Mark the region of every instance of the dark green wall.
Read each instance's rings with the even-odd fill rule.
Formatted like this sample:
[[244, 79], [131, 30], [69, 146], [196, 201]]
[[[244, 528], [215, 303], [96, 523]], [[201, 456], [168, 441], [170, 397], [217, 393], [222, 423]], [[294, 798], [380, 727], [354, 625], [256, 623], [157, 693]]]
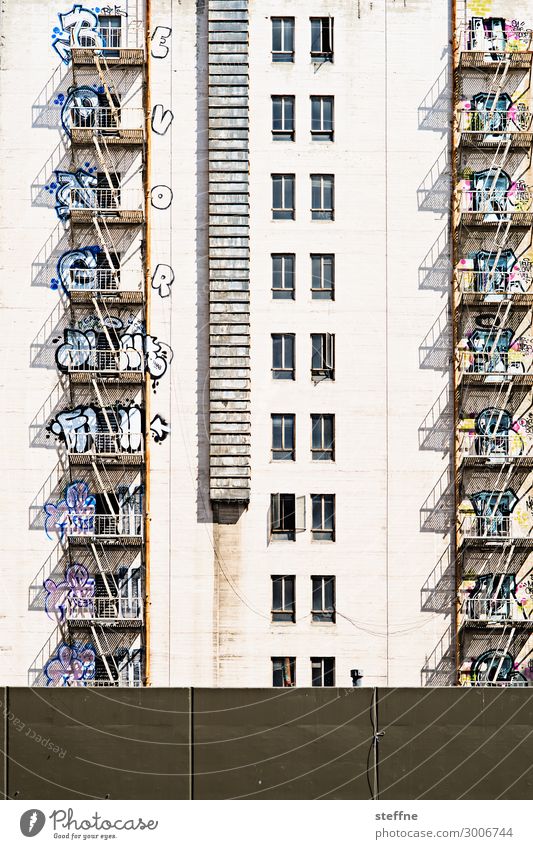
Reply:
[[9, 798], [56, 799], [111, 798], [135, 799], [316, 798], [369, 799], [374, 779], [372, 741], [372, 699], [375, 695], [380, 736], [377, 774], [380, 799], [450, 799], [533, 798], [533, 693], [526, 689], [296, 689], [292, 690], [254, 689], [1, 689], [3, 724], [2, 794]]

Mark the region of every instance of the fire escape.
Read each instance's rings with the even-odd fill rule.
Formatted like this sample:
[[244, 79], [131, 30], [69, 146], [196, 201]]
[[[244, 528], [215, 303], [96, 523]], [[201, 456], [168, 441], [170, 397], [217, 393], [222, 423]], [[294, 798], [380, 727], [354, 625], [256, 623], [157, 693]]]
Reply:
[[68, 138], [76, 182], [70, 182], [62, 197], [71, 247], [59, 277], [70, 322], [56, 354], [57, 368], [67, 378], [70, 406], [56, 418], [51, 428], [66, 459], [70, 482], [65, 491], [63, 518], [57, 519], [68, 566], [55, 612], [62, 641], [42, 667], [49, 686], [142, 686], [145, 682], [145, 496], [146, 395], [150, 388], [146, 371], [145, 248], [146, 239], [145, 180], [145, 49], [126, 46], [128, 28], [106, 26], [99, 39], [78, 37], [71, 47], [72, 92], [62, 114], [62, 124]]
[[514, 31], [500, 18], [472, 18], [460, 33], [455, 55], [453, 151], [454, 157], [453, 232], [453, 314], [455, 410], [456, 608], [457, 683], [466, 686], [529, 686], [533, 678], [533, 580], [531, 570], [533, 546], [533, 413], [532, 262], [533, 192], [531, 168], [533, 130], [531, 108], [531, 31]]

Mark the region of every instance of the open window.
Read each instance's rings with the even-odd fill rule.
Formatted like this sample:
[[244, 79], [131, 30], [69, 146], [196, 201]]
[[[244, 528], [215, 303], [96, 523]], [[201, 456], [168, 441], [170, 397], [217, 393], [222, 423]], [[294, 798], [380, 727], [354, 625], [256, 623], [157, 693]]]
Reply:
[[305, 496], [295, 496], [294, 494], [280, 493], [275, 493], [271, 495], [270, 513], [270, 530], [272, 539], [294, 541], [296, 534], [305, 531], [306, 517]]

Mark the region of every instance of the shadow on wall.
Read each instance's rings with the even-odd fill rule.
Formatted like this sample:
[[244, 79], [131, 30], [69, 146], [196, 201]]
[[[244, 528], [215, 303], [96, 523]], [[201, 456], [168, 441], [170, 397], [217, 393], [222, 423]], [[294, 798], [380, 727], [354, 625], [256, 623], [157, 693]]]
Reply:
[[450, 309], [447, 302], [419, 347], [419, 368], [446, 372], [450, 370], [452, 363], [452, 333]]
[[450, 242], [449, 227], [447, 223], [420, 264], [418, 271], [419, 279], [419, 290], [431, 290], [439, 292], [443, 295], [449, 296], [450, 290], [450, 283], [452, 272], [452, 264], [450, 254], [451, 249]]
[[418, 428], [419, 449], [425, 451], [437, 451], [447, 455], [451, 450], [451, 436], [453, 429], [453, 415], [452, 396], [453, 390], [452, 377], [450, 374], [450, 382], [444, 388]]
[[445, 469], [420, 509], [420, 532], [438, 533], [444, 535], [449, 533], [452, 527], [454, 499], [453, 486], [453, 475], [450, 463]]
[[449, 214], [451, 198], [451, 171], [449, 150], [448, 145], [440, 154], [427, 173], [417, 190], [418, 210], [439, 213], [441, 217]]
[[440, 132], [441, 136], [448, 136], [451, 131], [451, 108], [452, 86], [451, 61], [451, 51], [449, 47], [442, 53], [448, 58], [445, 66], [421, 102], [418, 108], [418, 126], [420, 130]]

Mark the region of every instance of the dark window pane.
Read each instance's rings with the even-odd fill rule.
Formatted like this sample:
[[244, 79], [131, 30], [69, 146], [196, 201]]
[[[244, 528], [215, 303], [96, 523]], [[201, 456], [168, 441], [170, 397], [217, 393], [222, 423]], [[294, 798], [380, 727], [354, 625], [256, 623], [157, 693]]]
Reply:
[[320, 98], [312, 98], [311, 105], [312, 103], [312, 131], [319, 131], [321, 128], [321, 119]]
[[294, 368], [294, 337], [289, 335], [285, 337], [285, 362], [284, 364], [286, 368]]
[[316, 496], [312, 496], [312, 525], [313, 529], [318, 529], [322, 528], [322, 500], [321, 496]]
[[294, 206], [294, 179], [291, 177], [287, 177], [285, 180], [285, 202], [284, 207], [291, 210]]
[[272, 445], [273, 449], [282, 449], [282, 417], [278, 415], [272, 415]]
[[291, 19], [285, 19], [284, 38], [284, 50], [291, 53], [294, 49], [294, 21], [291, 17]]
[[318, 209], [322, 208], [322, 200], [321, 187], [322, 183], [321, 178], [317, 177], [312, 177], [312, 209]]
[[319, 660], [313, 660], [313, 658], [311, 662], [312, 680], [312, 686], [322, 686], [322, 662]]
[[286, 416], [284, 420], [284, 444], [286, 449], [294, 449], [294, 416]]
[[323, 180], [323, 201], [325, 209], [333, 209], [333, 181], [331, 177], [324, 177]]
[[276, 209], [282, 208], [282, 177], [273, 177], [273, 208]]
[[280, 610], [282, 607], [282, 580], [279, 576], [272, 579], [272, 594], [273, 592], [272, 609], [275, 610]]
[[278, 97], [274, 97], [272, 100], [272, 104], [273, 130], [280, 130], [283, 128], [282, 121], [282, 100]]
[[311, 52], [321, 52], [321, 19], [311, 19]]
[[322, 610], [322, 578], [314, 578], [312, 581], [312, 606], [313, 610], [317, 611]]
[[319, 369], [323, 367], [322, 347], [323, 345], [323, 336], [320, 334], [311, 334], [312, 346], [312, 369]]
[[273, 288], [282, 288], [282, 257], [278, 256], [274, 256], [272, 259], [273, 285]]
[[333, 102], [331, 98], [323, 98], [323, 124], [322, 129], [326, 131], [331, 131], [333, 128]]
[[324, 667], [323, 686], [334, 686], [334, 658], [324, 658]]
[[284, 579], [285, 583], [285, 609], [292, 611], [294, 604], [294, 578], [290, 577], [287, 577]]
[[280, 51], [282, 48], [281, 34], [282, 30], [282, 20], [278, 18], [272, 20], [272, 51]]
[[291, 98], [285, 98], [284, 103], [284, 107], [285, 129], [291, 131], [294, 129], [294, 100]]
[[324, 498], [324, 525], [325, 529], [329, 530], [333, 530], [334, 522], [334, 501], [333, 496], [327, 494]]
[[333, 420], [332, 416], [323, 416], [323, 425], [324, 443], [324, 447], [328, 448], [332, 448], [333, 442]]
[[272, 337], [273, 343], [273, 368], [282, 368], [282, 337], [278, 335]]
[[334, 578], [324, 578], [324, 609], [329, 611], [333, 611], [334, 607]]

